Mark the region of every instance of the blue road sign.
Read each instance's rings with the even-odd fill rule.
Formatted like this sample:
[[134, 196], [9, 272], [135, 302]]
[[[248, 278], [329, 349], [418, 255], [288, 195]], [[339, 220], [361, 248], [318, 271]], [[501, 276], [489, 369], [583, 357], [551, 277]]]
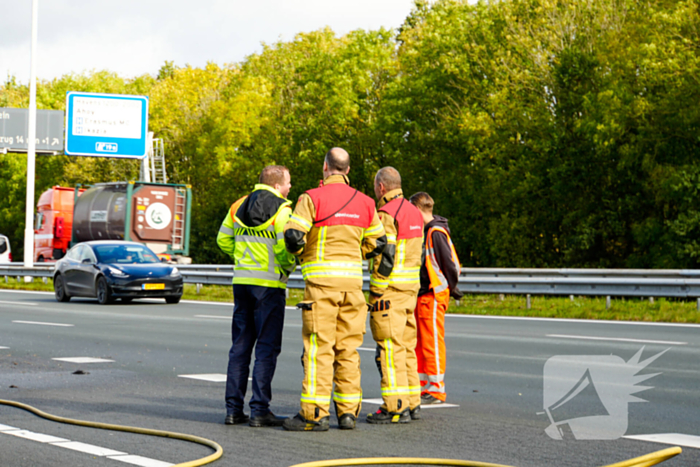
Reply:
[[110, 157], [117, 158], [145, 158], [148, 129], [148, 96], [139, 96], [74, 92], [67, 92], [66, 111], [66, 123], [65, 154], [69, 155]]

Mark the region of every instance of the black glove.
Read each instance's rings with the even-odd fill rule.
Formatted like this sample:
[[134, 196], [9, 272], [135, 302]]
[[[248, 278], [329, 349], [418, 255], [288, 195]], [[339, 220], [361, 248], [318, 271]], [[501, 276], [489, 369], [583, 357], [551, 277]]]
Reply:
[[390, 309], [390, 301], [388, 300], [379, 300], [372, 305], [368, 305], [369, 310], [370, 312], [381, 311], [385, 311]]

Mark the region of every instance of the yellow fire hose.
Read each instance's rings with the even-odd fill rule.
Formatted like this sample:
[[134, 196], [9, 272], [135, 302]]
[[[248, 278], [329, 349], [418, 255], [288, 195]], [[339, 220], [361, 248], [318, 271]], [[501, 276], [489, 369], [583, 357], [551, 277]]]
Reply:
[[[173, 467], [197, 467], [211, 463], [223, 456], [223, 448], [216, 442], [197, 436], [173, 432], [135, 427], [86, 421], [61, 417], [49, 414], [33, 407], [16, 401], [0, 400], [0, 405], [8, 405], [31, 412], [40, 417], [57, 422], [93, 428], [127, 432], [182, 440], [203, 445], [215, 449], [214, 453], [206, 457], [178, 464]], [[399, 464], [412, 465], [452, 466], [473, 467], [513, 467], [505, 465], [462, 460], [431, 458], [420, 458], [378, 457], [376, 458], [358, 458], [316, 461], [293, 465], [289, 467], [332, 467], [366, 465], [395, 465]], [[642, 456], [617, 463], [608, 465], [603, 467], [650, 467], [682, 453], [681, 447], [672, 447]]]
[[6, 405], [16, 407], [33, 413], [38, 416], [52, 421], [69, 424], [94, 428], [148, 435], [182, 440], [207, 446], [215, 450], [214, 453], [206, 457], [178, 464], [173, 467], [197, 467], [208, 464], [220, 458], [223, 453], [223, 449], [218, 443], [201, 437], [185, 434], [173, 432], [135, 427], [86, 421], [61, 417], [49, 414], [28, 405], [14, 401], [4, 400], [0, 400], [0, 405]]
[[[457, 466], [468, 467], [513, 467], [504, 465], [460, 460], [432, 458], [399, 458], [380, 457], [376, 458], [366, 458], [344, 459], [317, 461], [293, 465], [289, 467], [332, 467], [366, 465], [396, 465], [400, 464], [409, 465]], [[612, 464], [603, 467], [649, 467], [662, 462], [681, 453], [682, 449], [679, 447], [673, 447], [628, 460], [618, 463]]]

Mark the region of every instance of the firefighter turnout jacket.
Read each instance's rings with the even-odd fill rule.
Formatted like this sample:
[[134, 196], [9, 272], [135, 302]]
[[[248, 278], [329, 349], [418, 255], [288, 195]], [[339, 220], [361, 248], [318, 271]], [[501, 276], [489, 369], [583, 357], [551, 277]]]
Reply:
[[217, 240], [218, 246], [234, 260], [234, 273], [233, 284], [240, 284], [279, 288], [286, 288], [288, 277], [295, 267], [295, 257], [286, 250], [284, 243], [283, 230], [291, 215], [291, 202], [283, 197], [276, 189], [264, 184], [256, 184], [252, 193], [237, 200], [231, 207], [219, 230]]
[[417, 339], [417, 328], [414, 312], [420, 281], [420, 274], [423, 246], [423, 220], [419, 210], [404, 197], [401, 188], [387, 192], [378, 202], [378, 213], [387, 233], [388, 244], [381, 256], [374, 259], [371, 269], [370, 288], [370, 300], [374, 301], [381, 298], [390, 302], [388, 313], [371, 312], [370, 319], [373, 335], [378, 346], [378, 364], [382, 376], [381, 385], [384, 409], [391, 413], [399, 413], [409, 409], [414, 409], [420, 405], [420, 387], [415, 350]]
[[387, 241], [383, 225], [379, 219], [372, 199], [350, 187], [348, 178], [343, 175], [332, 175], [325, 179], [322, 186], [302, 194], [285, 229], [285, 241], [288, 250], [298, 255], [306, 285], [302, 310], [302, 325], [304, 378], [302, 386], [300, 415], [307, 420], [316, 422], [329, 416], [330, 401], [334, 401], [338, 418], [348, 412], [357, 418], [361, 409], [362, 392], [361, 387], [360, 358], [356, 348], [362, 344], [367, 314], [367, 308], [362, 289], [362, 260], [376, 257], [384, 250]]

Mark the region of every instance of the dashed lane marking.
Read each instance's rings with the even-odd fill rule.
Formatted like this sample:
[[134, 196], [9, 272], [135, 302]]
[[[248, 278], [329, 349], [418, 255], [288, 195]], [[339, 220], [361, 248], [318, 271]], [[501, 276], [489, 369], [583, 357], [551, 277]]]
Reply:
[[6, 301], [0, 301], [0, 304], [17, 305], [37, 306], [38, 305], [37, 303], [29, 302]]
[[605, 320], [585, 319], [563, 318], [520, 317], [516, 316], [479, 315], [454, 314], [446, 314], [445, 318], [476, 319], [499, 320], [513, 320], [537, 322], [539, 321], [550, 322], [573, 323], [604, 324], [613, 324], [651, 326], [673, 327], [696, 328], [700, 328], [700, 324], [682, 323], [653, 322], [639, 321], [625, 321]]
[[100, 358], [84, 357], [65, 357], [63, 358], [52, 358], [52, 360], [69, 362], [72, 363], [101, 363], [114, 362], [114, 360], [104, 359]]
[[22, 321], [18, 320], [14, 320], [12, 322], [17, 324], [21, 324], [42, 325], [48, 326], [69, 327], [74, 327], [74, 325], [73, 324], [53, 323], [44, 322]]
[[55, 442], [50, 444], [57, 446], [93, 455], [98, 456], [108, 456], [127, 455], [127, 453], [97, 446], [80, 442], [74, 441], [69, 441], [65, 442]]
[[9, 347], [1, 346], [0, 345], [0, 349], [11, 349]]
[[659, 344], [668, 345], [687, 345], [687, 342], [670, 341], [652, 340], [637, 339], [623, 338], [601, 337], [591, 336], [569, 335], [551, 334], [547, 334], [547, 337], [563, 338], [584, 340], [607, 341], [625, 342], [638, 343]]
[[636, 435], [623, 436], [623, 438], [628, 439], [644, 441], [664, 444], [675, 445], [693, 448], [700, 449], [700, 436], [675, 433], [662, 433], [658, 434]]
[[76, 451], [96, 456], [104, 457], [115, 460], [143, 467], [169, 467], [175, 465], [170, 463], [135, 455], [130, 455], [127, 453], [89, 444], [73, 441], [45, 434], [34, 432], [0, 424], [0, 433], [9, 435]]
[[[226, 382], [227, 378], [227, 374], [192, 374], [188, 375], [178, 375], [178, 377], [199, 380], [214, 382]], [[248, 377], [248, 381], [252, 381], [252, 377]]]
[[191, 374], [189, 375], [178, 375], [178, 377], [185, 378], [200, 380], [214, 382], [225, 382], [228, 377], [224, 374]]
[[376, 350], [375, 348], [357, 347], [357, 350], [362, 351], [367, 351], [376, 352]]
[[[425, 409], [450, 408], [457, 408], [460, 406], [456, 404], [445, 403], [440, 404], [435, 404], [421, 405], [421, 410]], [[362, 399], [363, 403], [379, 405], [383, 405], [383, 401], [380, 397], [375, 399]]]
[[43, 443], [64, 442], [69, 441], [69, 440], [45, 434], [32, 432], [27, 430], [23, 430], [18, 430], [4, 431], [3, 433], [18, 437], [27, 439]]
[[210, 315], [196, 315], [194, 316], [200, 318], [213, 319], [232, 320], [232, 316], [211, 315]]
[[107, 458], [130, 464], [139, 466], [144, 467], [169, 467], [175, 465], [170, 463], [169, 463], [148, 458], [135, 455], [128, 455], [124, 456], [108, 456]]

